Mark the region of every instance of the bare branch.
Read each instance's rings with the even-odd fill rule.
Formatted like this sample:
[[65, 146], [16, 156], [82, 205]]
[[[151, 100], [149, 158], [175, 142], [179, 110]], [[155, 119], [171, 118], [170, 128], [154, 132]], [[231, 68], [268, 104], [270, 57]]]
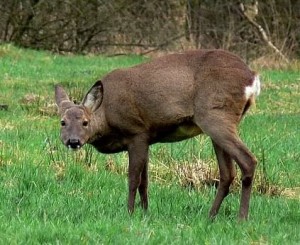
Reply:
[[266, 44], [287, 63], [289, 63], [289, 61], [283, 53], [272, 43], [270, 39], [267, 35], [265, 31], [262, 26], [258, 24], [255, 20], [255, 18], [258, 14], [258, 10], [257, 5], [258, 7], [258, 1], [254, 1], [256, 2], [252, 5], [248, 5], [245, 7], [241, 2], [240, 7], [240, 8], [244, 16], [252, 26], [254, 26], [259, 32], [261, 36], [261, 37]]

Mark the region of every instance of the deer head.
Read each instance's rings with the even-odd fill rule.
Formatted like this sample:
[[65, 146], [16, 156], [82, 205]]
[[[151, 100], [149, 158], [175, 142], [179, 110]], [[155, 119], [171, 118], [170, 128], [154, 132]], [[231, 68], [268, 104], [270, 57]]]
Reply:
[[70, 100], [67, 94], [64, 89], [60, 85], [56, 85], [55, 90], [55, 98], [57, 105], [59, 109], [59, 113], [61, 117], [61, 139], [64, 144], [71, 149], [76, 150], [82, 147], [94, 134], [95, 127], [93, 127], [93, 114], [100, 106], [102, 102], [103, 98], [103, 87], [101, 81], [97, 81], [94, 85], [88, 92], [81, 103], [77, 105]]

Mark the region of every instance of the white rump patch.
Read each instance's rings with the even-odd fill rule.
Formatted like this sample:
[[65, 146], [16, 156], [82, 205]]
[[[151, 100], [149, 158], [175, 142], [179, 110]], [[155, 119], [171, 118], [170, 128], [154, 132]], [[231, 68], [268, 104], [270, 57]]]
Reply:
[[260, 93], [261, 88], [259, 87], [261, 86], [260, 82], [259, 75], [256, 75], [253, 81], [253, 84], [251, 86], [247, 86], [245, 89], [245, 94], [247, 101], [250, 97], [254, 96], [257, 97]]

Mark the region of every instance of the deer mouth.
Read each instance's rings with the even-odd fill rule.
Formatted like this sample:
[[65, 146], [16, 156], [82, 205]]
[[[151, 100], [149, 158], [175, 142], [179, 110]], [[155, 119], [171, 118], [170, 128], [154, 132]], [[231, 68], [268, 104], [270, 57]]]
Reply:
[[66, 146], [70, 149], [75, 150], [79, 150], [82, 146], [83, 145], [80, 141], [79, 139], [70, 139], [66, 142]]

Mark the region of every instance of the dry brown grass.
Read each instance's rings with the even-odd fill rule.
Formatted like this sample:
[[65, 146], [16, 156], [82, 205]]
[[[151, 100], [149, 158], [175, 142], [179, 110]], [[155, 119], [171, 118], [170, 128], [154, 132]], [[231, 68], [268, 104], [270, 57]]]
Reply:
[[283, 60], [278, 58], [273, 55], [268, 55], [270, 56], [264, 56], [256, 59], [251, 62], [251, 64], [250, 64], [253, 69], [258, 71], [263, 70], [268, 70], [272, 69], [277, 70], [293, 70], [297, 71], [300, 70], [300, 61], [295, 59], [292, 60], [288, 63]]
[[[161, 164], [150, 164], [149, 173], [151, 180], [167, 186], [172, 185], [175, 183], [182, 187], [199, 191], [204, 188], [211, 187], [217, 188], [219, 184], [219, 174], [217, 166], [214, 160], [205, 161], [195, 160], [191, 163], [186, 161], [182, 162], [175, 161], [168, 165], [160, 163]], [[261, 170], [257, 170], [253, 190], [260, 194], [271, 196], [287, 195], [288, 191], [283, 188], [273, 184], [267, 179], [266, 174]], [[105, 166], [106, 170], [123, 175], [127, 175], [127, 163], [125, 162], [121, 164], [116, 164], [112, 157], [109, 156]], [[237, 168], [237, 175], [235, 178], [231, 187], [231, 191], [235, 192], [239, 192], [241, 187], [241, 173]]]
[[30, 94], [25, 94], [19, 101], [19, 103], [23, 110], [40, 115], [47, 116], [52, 116], [57, 115], [57, 107], [52, 98], [51, 99], [47, 97], [32, 93], [28, 93]]
[[299, 200], [300, 198], [300, 187], [296, 187], [292, 188], [287, 188], [283, 190], [281, 194], [283, 195], [281, 196], [284, 196], [288, 198], [293, 199]]

